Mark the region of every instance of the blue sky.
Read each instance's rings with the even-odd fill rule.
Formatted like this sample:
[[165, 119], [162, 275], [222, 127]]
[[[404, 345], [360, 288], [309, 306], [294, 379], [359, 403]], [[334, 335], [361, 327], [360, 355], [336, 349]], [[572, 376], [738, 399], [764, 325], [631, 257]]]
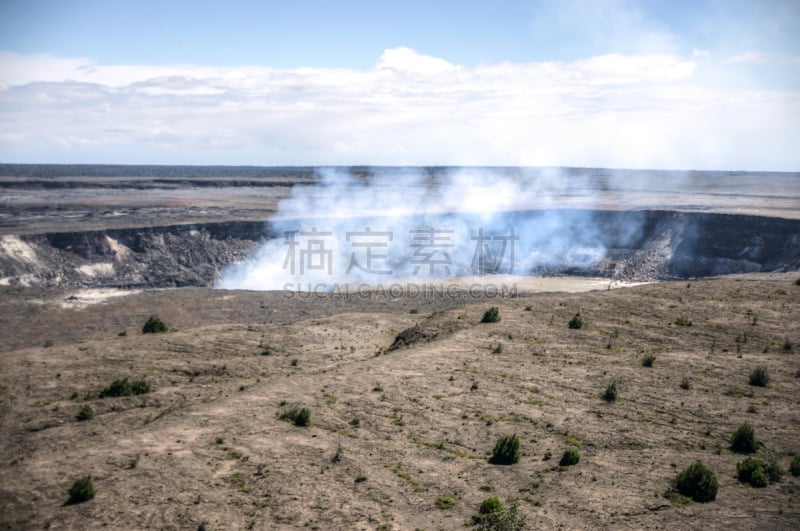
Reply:
[[0, 161], [270, 164], [507, 164], [800, 170], [798, 121], [800, 85], [800, 1], [581, 1], [227, 2], [3, 0], [0, 4], [0, 136]]

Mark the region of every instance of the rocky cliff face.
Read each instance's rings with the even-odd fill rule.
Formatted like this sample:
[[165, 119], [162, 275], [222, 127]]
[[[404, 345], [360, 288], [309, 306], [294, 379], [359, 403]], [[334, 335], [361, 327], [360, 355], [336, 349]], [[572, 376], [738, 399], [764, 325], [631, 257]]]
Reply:
[[259, 240], [268, 236], [267, 227], [261, 222], [224, 222], [211, 224], [122, 229], [102, 231], [69, 232], [14, 236], [3, 236], [0, 240], [0, 283], [16, 285], [55, 285], [97, 287], [145, 287], [204, 286], [213, 284], [221, 268], [228, 264], [242, 260], [257, 247]]
[[[138, 287], [208, 286], [213, 284], [224, 266], [244, 259], [257, 248], [260, 241], [274, 236], [274, 230], [261, 222], [222, 222], [216, 223], [75, 232], [56, 232], [28, 235], [8, 235], [0, 237], [0, 285], [57, 285], [75, 287]], [[607, 255], [592, 265], [579, 268], [566, 267], [532, 273], [596, 275], [627, 280], [649, 280], [694, 277], [746, 272], [795, 270], [800, 268], [800, 221], [767, 217], [656, 211], [595, 211], [590, 214], [600, 228]], [[629, 232], [622, 227], [634, 227]]]

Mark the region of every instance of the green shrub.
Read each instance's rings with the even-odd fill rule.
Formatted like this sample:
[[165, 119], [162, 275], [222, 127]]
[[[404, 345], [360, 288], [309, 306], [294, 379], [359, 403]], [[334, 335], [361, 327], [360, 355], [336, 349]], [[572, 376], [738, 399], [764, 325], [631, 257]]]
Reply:
[[690, 498], [695, 501], [703, 503], [709, 502], [715, 500], [719, 485], [715, 472], [699, 460], [680, 472], [675, 479], [675, 488], [681, 494]]
[[796, 285], [800, 286], [800, 278], [799, 278], [795, 281], [795, 285]]
[[790, 464], [790, 470], [791, 475], [796, 477], [800, 476], [800, 453], [795, 453], [792, 458]]
[[692, 321], [685, 316], [681, 315], [676, 319], [675, 324], [679, 326], [692, 326]]
[[291, 422], [296, 426], [306, 426], [310, 425], [310, 410], [305, 407], [301, 408], [293, 407], [284, 411], [279, 414], [279, 419]]
[[570, 466], [574, 465], [578, 463], [580, 459], [580, 455], [577, 449], [573, 448], [568, 448], [564, 453], [559, 463], [560, 466]]
[[754, 487], [759, 488], [766, 487], [769, 483], [769, 477], [764, 468], [764, 462], [758, 458], [752, 457], [747, 457], [736, 466], [738, 480], [743, 483], [747, 483]]
[[482, 515], [504, 512], [505, 508], [502, 502], [497, 498], [498, 497], [493, 496], [484, 500], [481, 504], [479, 508], [479, 514]]
[[512, 502], [509, 508], [505, 509], [502, 503], [495, 496], [482, 501], [478, 514], [473, 516], [470, 523], [476, 526], [476, 531], [521, 531], [526, 529], [526, 517], [519, 512], [518, 502]]
[[481, 323], [495, 323], [501, 320], [498, 307], [492, 307], [485, 312], [481, 320]]
[[438, 509], [443, 510], [448, 509], [452, 507], [457, 503], [458, 499], [454, 496], [448, 497], [440, 497], [435, 500], [435, 505]]
[[755, 436], [753, 426], [748, 423], [740, 425], [731, 437], [731, 450], [737, 453], [746, 454], [755, 453], [758, 448], [758, 442]]
[[615, 401], [618, 396], [618, 388], [617, 381], [613, 379], [607, 386], [602, 396], [604, 400], [611, 402]]
[[81, 421], [90, 420], [94, 418], [94, 411], [89, 404], [85, 404], [80, 410], [76, 416], [77, 421]]
[[583, 324], [584, 324], [582, 318], [579, 311], [573, 317], [568, 323], [568, 327], [571, 329], [578, 329], [582, 328]]
[[654, 362], [656, 358], [656, 356], [652, 354], [649, 354], [642, 359], [642, 366], [647, 367], [652, 367]]
[[92, 499], [95, 495], [96, 491], [92, 481], [91, 476], [85, 476], [85, 477], [77, 479], [70, 488], [68, 492], [69, 498], [66, 504], [73, 504], [82, 503]]
[[764, 464], [764, 469], [771, 483], [780, 481], [785, 474], [785, 470], [781, 466], [778, 460], [774, 455], [770, 455], [765, 459]]
[[107, 387], [102, 390], [99, 395], [100, 398], [126, 396], [146, 394], [152, 390], [150, 386], [145, 380], [139, 380], [129, 381], [127, 377], [122, 379], [118, 379], [113, 382]]
[[680, 387], [685, 390], [689, 390], [691, 387], [690, 381], [689, 381], [688, 377], [684, 376], [680, 384]]
[[504, 465], [510, 465], [518, 462], [520, 457], [520, 452], [519, 448], [520, 444], [519, 437], [515, 434], [511, 435], [504, 435], [498, 438], [495, 445], [489, 462], [493, 464]]
[[164, 322], [156, 315], [151, 315], [143, 327], [142, 331], [146, 334], [149, 333], [163, 333], [168, 331], [168, 329]]
[[301, 408], [295, 416], [294, 421], [295, 426], [308, 426], [310, 423], [310, 410], [307, 408]]
[[770, 378], [767, 367], [765, 366], [758, 366], [750, 373], [749, 378], [749, 384], [754, 386], [758, 386], [765, 387], [768, 385]]

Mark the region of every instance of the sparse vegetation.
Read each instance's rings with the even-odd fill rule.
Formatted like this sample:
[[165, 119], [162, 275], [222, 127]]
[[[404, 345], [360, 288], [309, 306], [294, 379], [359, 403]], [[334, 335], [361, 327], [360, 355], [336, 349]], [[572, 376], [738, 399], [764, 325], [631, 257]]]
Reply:
[[602, 395], [603, 399], [610, 402], [616, 401], [618, 397], [618, 384], [616, 380], [612, 380], [607, 386], [605, 390]]
[[795, 453], [792, 457], [789, 470], [792, 476], [796, 477], [800, 476], [800, 453]]
[[151, 333], [163, 333], [168, 331], [168, 327], [166, 325], [161, 319], [158, 315], [152, 315], [146, 322], [142, 330], [144, 334]]
[[689, 381], [688, 377], [684, 376], [681, 381], [680, 386], [681, 388], [685, 390], [689, 390], [691, 387], [690, 381]]
[[679, 326], [684, 326], [688, 327], [693, 325], [692, 321], [684, 315], [680, 315], [675, 321], [675, 324]]
[[99, 393], [99, 398], [114, 397], [118, 397], [136, 395], [146, 394], [151, 392], [151, 387], [145, 380], [137, 380], [129, 381], [127, 377], [122, 379], [117, 379]]
[[642, 366], [647, 367], [652, 367], [656, 357], [654, 354], [647, 354], [642, 360]]
[[697, 502], [705, 503], [715, 500], [719, 486], [717, 478], [714, 472], [706, 465], [702, 461], [698, 460], [678, 474], [675, 480], [674, 487], [680, 494], [689, 498]]
[[750, 484], [752, 487], [761, 488], [765, 487], [771, 483], [779, 481], [785, 473], [777, 460], [773, 455], [764, 459], [757, 456], [746, 457], [746, 458], [736, 465], [737, 477], [740, 482]]
[[495, 323], [500, 322], [501, 318], [499, 312], [499, 307], [492, 307], [485, 312], [481, 320], [481, 323]]
[[96, 491], [92, 481], [91, 476], [86, 476], [76, 480], [72, 485], [68, 491], [69, 497], [67, 504], [76, 504], [85, 502], [94, 498]]
[[473, 516], [470, 523], [476, 526], [477, 531], [520, 531], [526, 528], [526, 517], [519, 512], [518, 503], [515, 501], [511, 503], [507, 510], [498, 498], [493, 496], [483, 501], [479, 508], [479, 513]]
[[746, 454], [755, 453], [758, 448], [758, 442], [755, 435], [753, 426], [748, 423], [740, 425], [731, 437], [731, 450], [737, 453]]
[[583, 327], [584, 323], [582, 318], [580, 312], [577, 312], [570, 320], [568, 323], [568, 327], [571, 329], [580, 329]]
[[89, 404], [85, 404], [79, 411], [75, 418], [80, 421], [90, 420], [94, 418], [94, 410]]
[[770, 380], [769, 372], [766, 366], [758, 366], [750, 373], [749, 378], [749, 385], [755, 386], [766, 387]]
[[438, 509], [443, 510], [448, 509], [452, 507], [457, 504], [458, 498], [455, 496], [450, 496], [448, 497], [440, 497], [435, 500], [435, 505]]
[[489, 461], [491, 464], [504, 465], [510, 465], [518, 462], [520, 457], [520, 441], [518, 435], [515, 434], [511, 435], [504, 435], [498, 438], [494, 447]]
[[492, 496], [483, 500], [479, 508], [479, 515], [485, 515], [495, 513], [503, 512], [505, 508], [502, 502], [496, 496]]
[[574, 448], [569, 448], [563, 454], [559, 463], [559, 466], [571, 466], [577, 464], [580, 460], [580, 455], [578, 450]]
[[311, 421], [309, 408], [294, 406], [279, 413], [278, 418], [287, 422], [291, 422], [296, 426], [304, 427], [310, 425]]

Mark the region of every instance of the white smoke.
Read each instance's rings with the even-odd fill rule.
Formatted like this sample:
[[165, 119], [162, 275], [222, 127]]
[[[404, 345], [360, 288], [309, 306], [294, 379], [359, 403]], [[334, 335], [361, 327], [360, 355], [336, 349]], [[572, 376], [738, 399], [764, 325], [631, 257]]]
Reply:
[[232, 289], [312, 291], [326, 290], [337, 284], [372, 284], [497, 274], [533, 274], [555, 268], [588, 266], [605, 257], [606, 250], [591, 212], [601, 194], [589, 176], [563, 175], [560, 169], [541, 169], [533, 172], [517, 169], [466, 168], [427, 170], [419, 168], [387, 168], [368, 171], [318, 169], [319, 184], [294, 186], [292, 196], [282, 202], [269, 227], [276, 236], [263, 244], [248, 260], [224, 269], [218, 288]]

